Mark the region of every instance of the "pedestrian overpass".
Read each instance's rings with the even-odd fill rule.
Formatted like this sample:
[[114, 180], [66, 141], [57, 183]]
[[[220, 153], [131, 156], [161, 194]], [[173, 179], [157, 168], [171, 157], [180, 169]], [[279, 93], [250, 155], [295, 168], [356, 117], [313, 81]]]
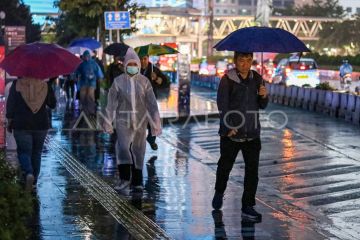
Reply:
[[[203, 49], [207, 44], [208, 38], [208, 30], [210, 21], [208, 17], [194, 16], [182, 16], [167, 14], [145, 14], [139, 16], [136, 21], [136, 26], [139, 30], [130, 38], [125, 41], [132, 46], [142, 45], [151, 43], [174, 42], [181, 44], [189, 44], [190, 49], [196, 52], [194, 55], [199, 57], [203, 55]], [[269, 26], [284, 29], [294, 34], [300, 39], [304, 41], [315, 41], [319, 40], [319, 33], [323, 28], [324, 23], [338, 21], [340, 19], [303, 17], [275, 16], [270, 18]], [[215, 42], [222, 39], [232, 32], [240, 28], [254, 26], [254, 17], [250, 16], [220, 16], [214, 17], [213, 26], [213, 38]]]
[[[210, 20], [208, 16], [202, 16], [197, 13], [190, 13], [186, 11], [171, 10], [170, 8], [156, 12], [150, 11], [146, 13], [140, 13], [137, 18], [135, 24], [138, 31], [131, 36], [125, 39], [126, 43], [134, 47], [151, 43], [175, 42], [190, 49], [192, 57], [201, 57], [207, 46], [208, 40], [208, 30]], [[269, 26], [285, 29], [304, 41], [315, 41], [319, 40], [319, 32], [323, 29], [323, 25], [329, 22], [341, 21], [341, 19], [308, 17], [282, 16], [271, 16]], [[230, 33], [240, 28], [254, 26], [254, 16], [214, 16], [213, 25], [213, 40], [217, 41], [225, 37]], [[50, 26], [47, 20], [43, 26], [43, 30]], [[53, 12], [50, 16], [54, 17]]]

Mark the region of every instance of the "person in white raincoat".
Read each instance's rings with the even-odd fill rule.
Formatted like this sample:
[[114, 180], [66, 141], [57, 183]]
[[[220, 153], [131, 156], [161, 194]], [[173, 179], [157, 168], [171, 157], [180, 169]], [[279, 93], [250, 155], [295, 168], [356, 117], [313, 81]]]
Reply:
[[120, 179], [119, 184], [114, 188], [117, 190], [124, 190], [130, 188], [130, 182], [133, 189], [142, 190], [143, 186], [142, 171], [146, 145], [146, 138], [147, 124], [150, 124], [153, 136], [157, 136], [161, 134], [161, 127], [160, 116], [155, 96], [151, 84], [147, 78], [140, 74], [140, 61], [137, 55], [133, 49], [129, 48], [125, 56], [124, 61], [125, 73], [115, 78], [108, 94], [108, 103], [106, 109], [106, 114], [107, 118], [104, 127], [106, 132], [110, 133], [114, 132], [112, 126], [115, 126], [117, 137], [116, 148], [116, 156]]

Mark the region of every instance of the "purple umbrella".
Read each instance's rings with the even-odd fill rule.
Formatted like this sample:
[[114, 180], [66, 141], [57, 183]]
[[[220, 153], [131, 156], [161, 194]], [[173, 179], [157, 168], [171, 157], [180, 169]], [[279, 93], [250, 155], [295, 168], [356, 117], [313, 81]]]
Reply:
[[78, 66], [81, 62], [81, 60], [67, 50], [55, 44], [39, 43], [32, 43], [19, 46], [6, 56], [3, 62], [0, 63], [0, 67], [2, 68], [11, 75], [22, 77], [30, 77], [39, 79], [43, 79], [69, 74], [75, 71]]

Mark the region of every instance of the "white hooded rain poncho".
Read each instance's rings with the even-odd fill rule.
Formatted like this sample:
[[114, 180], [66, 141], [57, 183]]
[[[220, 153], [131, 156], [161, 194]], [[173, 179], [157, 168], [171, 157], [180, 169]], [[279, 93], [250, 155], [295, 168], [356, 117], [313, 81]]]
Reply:
[[108, 97], [108, 101], [106, 109], [107, 122], [104, 124], [107, 131], [112, 130], [112, 123], [114, 123], [117, 135], [116, 150], [116, 154], [117, 164], [134, 164], [136, 169], [142, 169], [143, 165], [146, 145], [146, 138], [147, 124], [150, 124], [153, 136], [157, 136], [161, 134], [161, 125], [160, 116], [155, 96], [153, 92], [151, 84], [147, 78], [140, 74], [140, 62], [139, 58], [133, 49], [129, 48], [125, 56], [124, 63], [125, 70], [130, 62], [136, 63], [139, 69], [138, 73], [133, 76], [129, 75], [126, 71], [115, 79], [109, 91]]

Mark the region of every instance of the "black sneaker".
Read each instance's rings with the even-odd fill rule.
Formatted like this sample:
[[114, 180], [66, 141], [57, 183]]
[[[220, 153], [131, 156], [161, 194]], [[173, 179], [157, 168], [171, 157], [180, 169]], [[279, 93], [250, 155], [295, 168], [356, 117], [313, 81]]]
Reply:
[[212, 207], [216, 210], [222, 209], [221, 208], [223, 204], [223, 197], [224, 195], [218, 192], [215, 192], [212, 202]]
[[262, 215], [255, 210], [253, 206], [247, 206], [242, 208], [242, 218], [246, 218], [245, 219], [258, 222], [259, 221], [260, 223], [262, 219]]
[[153, 144], [150, 144], [152, 150], [158, 150], [158, 145], [155, 143], [151, 143]]
[[32, 193], [30, 192], [32, 192], [32, 188], [34, 181], [34, 175], [32, 174], [27, 174], [25, 180], [25, 191]]

